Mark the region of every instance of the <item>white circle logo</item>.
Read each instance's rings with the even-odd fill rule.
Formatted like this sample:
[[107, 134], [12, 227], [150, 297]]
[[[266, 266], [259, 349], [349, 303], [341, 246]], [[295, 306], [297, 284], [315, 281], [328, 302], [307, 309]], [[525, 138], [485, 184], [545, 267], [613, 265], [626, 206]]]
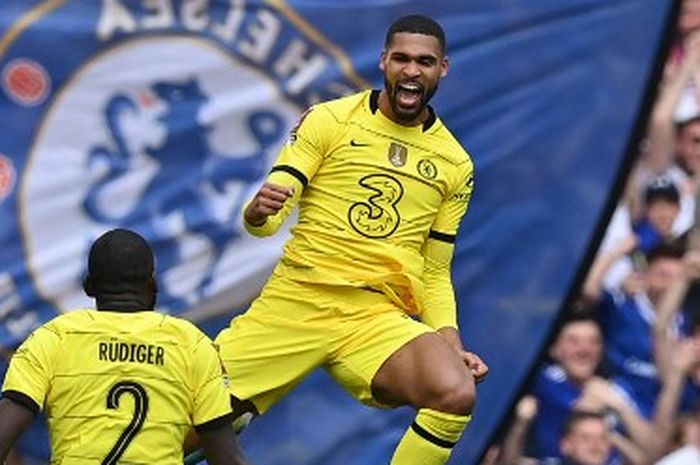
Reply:
[[[266, 275], [277, 258], [284, 233], [273, 240], [280, 244], [272, 247], [241, 234], [239, 217], [242, 206], [265, 176], [290, 127], [299, 116], [299, 107], [285, 100], [275, 82], [204, 39], [165, 37], [135, 39], [90, 59], [55, 98], [43, 120], [28, 157], [21, 190], [21, 222], [30, 270], [40, 294], [62, 311], [89, 304], [77, 285], [85, 268], [84, 258], [92, 240], [106, 230], [117, 226], [130, 227], [145, 236], [155, 248], [160, 283], [159, 304], [167, 310], [182, 310], [225, 289], [239, 289], [244, 277], [248, 284], [252, 275]], [[238, 295], [250, 296], [251, 289]]]

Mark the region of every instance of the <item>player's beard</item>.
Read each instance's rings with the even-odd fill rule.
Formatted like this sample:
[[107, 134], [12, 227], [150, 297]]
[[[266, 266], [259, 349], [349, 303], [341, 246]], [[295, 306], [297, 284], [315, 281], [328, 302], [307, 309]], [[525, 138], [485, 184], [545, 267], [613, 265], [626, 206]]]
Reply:
[[427, 88], [427, 89], [421, 86], [422, 89], [418, 104], [411, 108], [406, 108], [399, 105], [397, 101], [398, 86], [390, 83], [385, 75], [385, 90], [386, 90], [390, 105], [395, 116], [400, 120], [404, 122], [413, 122], [420, 116], [428, 103], [436, 93], [438, 86], [438, 82], [436, 82], [434, 86]]

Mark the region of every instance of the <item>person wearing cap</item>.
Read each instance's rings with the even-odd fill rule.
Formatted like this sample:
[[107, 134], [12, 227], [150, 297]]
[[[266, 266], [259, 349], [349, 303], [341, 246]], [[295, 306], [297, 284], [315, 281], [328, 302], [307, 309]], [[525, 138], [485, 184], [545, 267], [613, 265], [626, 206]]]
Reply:
[[684, 234], [697, 222], [695, 214], [700, 175], [700, 114], [697, 97], [697, 89], [700, 66], [700, 29], [691, 26], [700, 18], [696, 6], [686, 9], [687, 5], [700, 4], [697, 0], [685, 0], [679, 18], [679, 41], [676, 45], [675, 51], [664, 70], [664, 78], [648, 121], [647, 136], [640, 148], [640, 156], [636, 172], [639, 176], [639, 184], [629, 191], [632, 202], [642, 201], [645, 185], [650, 180], [658, 176], [666, 177], [674, 183], [680, 194], [680, 211], [674, 223], [673, 229], [676, 236]]
[[644, 192], [644, 216], [633, 225], [633, 230], [639, 241], [637, 246], [640, 251], [646, 253], [665, 242], [671, 242], [676, 238], [673, 229], [674, 223], [680, 212], [680, 192], [671, 180], [662, 177], [655, 179], [649, 183]]
[[231, 426], [231, 408], [220, 361], [210, 339], [189, 322], [154, 312], [157, 292], [152, 249], [142, 237], [127, 229], [114, 229], [100, 236], [91, 247], [88, 260], [88, 272], [83, 283], [86, 294], [96, 300], [96, 310], [82, 310], [66, 313], [39, 327], [19, 348], [11, 359], [0, 402], [0, 463], [4, 463], [8, 450], [39, 411], [45, 409], [52, 447], [52, 463], [71, 464], [97, 463], [106, 464], [128, 463], [181, 464], [183, 460], [183, 441], [192, 428], [198, 433], [209, 463], [219, 465], [246, 465]]

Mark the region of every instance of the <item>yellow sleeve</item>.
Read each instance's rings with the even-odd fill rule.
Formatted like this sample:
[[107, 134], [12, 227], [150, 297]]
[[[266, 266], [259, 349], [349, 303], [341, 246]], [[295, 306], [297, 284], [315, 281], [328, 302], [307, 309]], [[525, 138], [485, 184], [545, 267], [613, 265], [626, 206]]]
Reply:
[[267, 182], [287, 187], [294, 187], [295, 195], [287, 201], [284, 206], [276, 215], [268, 217], [265, 223], [259, 226], [251, 225], [244, 220], [244, 224], [248, 232], [256, 236], [268, 236], [277, 232], [298, 202], [305, 187], [313, 177], [321, 164], [328, 150], [330, 138], [329, 121], [333, 117], [325, 107], [311, 107], [301, 116], [299, 121], [291, 132], [290, 139], [281, 151], [267, 178]]
[[451, 278], [451, 266], [457, 232], [462, 218], [467, 210], [473, 189], [473, 166], [470, 161], [463, 166], [454, 190], [450, 192], [441, 206], [422, 251], [425, 260], [424, 273], [425, 302], [421, 320], [436, 330], [445, 327], [457, 328], [457, 312], [453, 286]]
[[194, 348], [192, 363], [193, 407], [192, 418], [194, 426], [197, 431], [205, 430], [211, 426], [216, 426], [223, 422], [232, 422], [232, 417], [230, 399], [226, 386], [226, 379], [218, 353], [210, 339], [202, 333]]
[[36, 413], [43, 407], [53, 376], [53, 372], [60, 348], [61, 337], [53, 324], [50, 322], [36, 330], [30, 335], [12, 356], [3, 387], [3, 395], [17, 401]]

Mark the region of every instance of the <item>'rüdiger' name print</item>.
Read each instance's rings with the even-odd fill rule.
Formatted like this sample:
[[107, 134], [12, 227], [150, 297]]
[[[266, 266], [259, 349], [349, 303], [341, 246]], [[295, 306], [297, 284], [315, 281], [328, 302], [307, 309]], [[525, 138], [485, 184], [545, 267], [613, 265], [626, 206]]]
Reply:
[[164, 365], [164, 358], [165, 352], [162, 346], [109, 341], [110, 342], [100, 342], [98, 346], [98, 358], [100, 361], [117, 362], [125, 362], [142, 363], [152, 365]]

